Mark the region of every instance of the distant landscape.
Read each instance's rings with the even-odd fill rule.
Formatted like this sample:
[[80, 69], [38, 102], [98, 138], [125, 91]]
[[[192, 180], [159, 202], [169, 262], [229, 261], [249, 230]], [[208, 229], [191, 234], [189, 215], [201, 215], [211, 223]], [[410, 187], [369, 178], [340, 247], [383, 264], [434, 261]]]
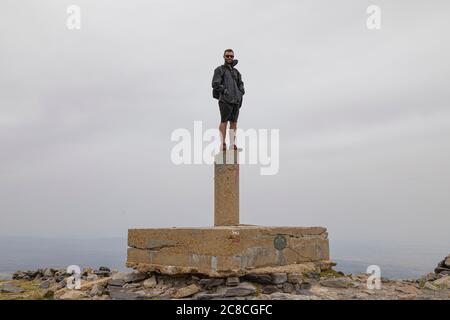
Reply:
[[[78, 265], [82, 268], [87, 266], [94, 267], [105, 266], [122, 271], [129, 270], [125, 267], [127, 244], [127, 240], [122, 238], [80, 239], [14, 237], [0, 237], [0, 278], [6, 278], [16, 270], [28, 270], [49, 267], [65, 268], [69, 265]], [[330, 243], [332, 260], [338, 263], [335, 269], [347, 273], [364, 273], [369, 265], [375, 264], [380, 266], [383, 277], [399, 279], [407, 279], [416, 278], [433, 271], [439, 261], [450, 253], [450, 247], [443, 245], [426, 246], [418, 244], [398, 245], [378, 244], [374, 245], [346, 243], [335, 241]]]

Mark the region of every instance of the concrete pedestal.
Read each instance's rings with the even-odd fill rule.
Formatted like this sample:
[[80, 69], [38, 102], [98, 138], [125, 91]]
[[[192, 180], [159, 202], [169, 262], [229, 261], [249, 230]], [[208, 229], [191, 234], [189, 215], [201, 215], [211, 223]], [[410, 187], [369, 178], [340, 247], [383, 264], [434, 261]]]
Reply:
[[214, 169], [214, 227], [198, 228], [166, 228], [128, 229], [128, 248], [127, 266], [142, 271], [156, 271], [167, 274], [198, 273], [216, 277], [235, 275], [239, 276], [247, 273], [268, 270], [274, 271], [278, 266], [291, 270], [303, 270], [306, 265], [326, 263], [329, 259], [329, 248], [328, 237], [326, 229], [321, 227], [269, 227], [239, 224], [239, 166], [238, 151], [231, 150], [217, 154], [215, 158]]
[[239, 152], [237, 151], [231, 150], [229, 151], [221, 152], [215, 156], [214, 169], [214, 226], [228, 226], [239, 225]]
[[127, 266], [143, 271], [157, 271], [168, 274], [189, 273], [199, 273], [214, 276], [242, 275], [252, 271], [256, 268], [291, 265], [309, 262], [329, 261], [329, 252], [327, 232], [325, 228], [317, 227], [306, 228], [298, 227], [267, 227], [246, 225], [203, 228], [174, 228], [152, 229], [130, 229], [128, 235], [128, 257]]

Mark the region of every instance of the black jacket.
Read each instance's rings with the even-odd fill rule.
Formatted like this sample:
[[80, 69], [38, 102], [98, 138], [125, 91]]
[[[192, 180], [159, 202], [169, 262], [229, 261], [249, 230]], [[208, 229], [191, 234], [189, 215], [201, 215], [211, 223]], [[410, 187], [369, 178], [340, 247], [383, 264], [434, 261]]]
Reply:
[[240, 107], [242, 103], [242, 97], [245, 93], [244, 84], [240, 72], [234, 67], [238, 62], [238, 60], [234, 60], [231, 66], [226, 64], [226, 63], [220, 66], [215, 69], [212, 81], [212, 87], [220, 93], [219, 101], [235, 104], [239, 104]]

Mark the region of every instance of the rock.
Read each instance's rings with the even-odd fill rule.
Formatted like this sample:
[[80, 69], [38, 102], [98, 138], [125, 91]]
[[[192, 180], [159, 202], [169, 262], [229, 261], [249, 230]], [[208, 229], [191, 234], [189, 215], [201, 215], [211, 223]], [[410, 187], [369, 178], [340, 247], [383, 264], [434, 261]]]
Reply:
[[276, 273], [272, 273], [271, 276], [273, 285], [274, 284], [281, 284], [287, 281], [287, 274], [283, 272], [278, 272]]
[[303, 274], [305, 275], [304, 276], [309, 279], [312, 280], [319, 280], [320, 278], [320, 273], [316, 272], [307, 272]]
[[136, 300], [141, 299], [145, 297], [142, 293], [136, 292], [118, 287], [108, 287], [109, 295], [111, 299], [118, 300]]
[[43, 299], [52, 299], [54, 296], [54, 291], [52, 290], [44, 290], [46, 291], [42, 292], [41, 297]]
[[351, 280], [348, 278], [344, 277], [341, 277], [337, 278], [331, 278], [322, 280], [318, 283], [321, 283], [319, 284], [325, 287], [336, 288], [347, 288], [351, 286], [352, 284]]
[[37, 279], [43, 277], [44, 274], [44, 270], [43, 269], [39, 269], [34, 271], [29, 271], [29, 274], [32, 279]]
[[12, 276], [12, 279], [15, 280], [19, 280], [23, 279], [24, 275], [25, 276], [24, 272], [19, 270], [19, 271], [14, 272]]
[[433, 280], [433, 285], [437, 286], [439, 288], [445, 288], [450, 289], [450, 276], [448, 275], [447, 275], [443, 277], [434, 281]]
[[58, 275], [60, 276], [56, 276], [55, 279], [56, 282], [65, 282], [65, 279], [69, 276], [67, 275]]
[[243, 276], [242, 277], [243, 280], [257, 283], [264, 284], [272, 284], [272, 277], [268, 274], [249, 273]]
[[111, 275], [111, 273], [107, 271], [102, 271], [96, 270], [95, 269], [94, 274], [100, 277], [110, 277]]
[[27, 271], [17, 271], [17, 272], [13, 274], [13, 279], [16, 280], [31, 280], [30, 276], [25, 272]]
[[319, 268], [321, 272], [332, 270], [333, 267], [338, 265], [336, 264], [338, 263], [328, 260], [326, 261], [320, 261], [317, 263], [316, 264]]
[[444, 261], [444, 265], [448, 267], [449, 269], [450, 267], [450, 255], [446, 257]]
[[164, 292], [169, 289], [169, 286], [164, 284], [158, 283], [155, 287], [154, 289], [163, 291]]
[[80, 289], [84, 291], [91, 290], [91, 289], [94, 285], [98, 285], [105, 286], [107, 285], [110, 279], [111, 278], [101, 278], [94, 281], [86, 282], [82, 281]]
[[287, 276], [287, 281], [293, 284], [301, 283], [302, 281], [302, 275], [298, 273], [289, 273]]
[[440, 274], [442, 273], [446, 274], [450, 274], [450, 268], [444, 267], [436, 267], [438, 268], [434, 268], [436, 269], [434, 270], [436, 274]]
[[159, 296], [165, 292], [166, 290], [153, 289], [149, 291], [145, 290], [147, 291], [144, 291], [145, 298], [146, 297], [151, 298]]
[[440, 274], [443, 273], [446, 275], [450, 275], [450, 255], [446, 257], [443, 260], [438, 263], [437, 268], [433, 269], [436, 274]]
[[118, 273], [113, 274], [112, 278], [108, 281], [108, 285], [113, 286], [122, 287], [128, 281], [124, 280], [128, 277], [128, 273], [120, 272], [116, 272]]
[[226, 280], [226, 286], [235, 286], [239, 285], [240, 282], [238, 277], [228, 277]]
[[314, 294], [310, 291], [312, 290], [306, 289], [302, 289], [296, 285], [295, 286], [295, 294], [300, 295], [312, 295]]
[[51, 281], [50, 280], [46, 280], [42, 282], [39, 286], [39, 288], [44, 289], [48, 289], [50, 286]]
[[364, 292], [359, 292], [361, 293], [352, 294], [350, 298], [352, 299], [361, 300], [368, 300], [366, 299], [370, 296], [368, 294]]
[[101, 296], [104, 292], [105, 291], [105, 287], [101, 285], [98, 284], [94, 284], [91, 289], [89, 295], [92, 296]]
[[177, 299], [186, 297], [191, 296], [200, 291], [200, 289], [197, 285], [193, 284], [190, 285], [179, 289], [172, 295], [172, 297]]
[[172, 287], [168, 288], [161, 296], [160, 294], [160, 299], [171, 299], [174, 294], [176, 293], [177, 289], [176, 289]]
[[10, 283], [4, 283], [0, 285], [0, 292], [9, 293], [13, 293], [15, 294], [22, 293], [26, 290], [24, 290], [20, 287], [14, 284]]
[[89, 274], [86, 276], [86, 280], [89, 281], [94, 281], [98, 279], [98, 275], [94, 274]]
[[263, 287], [262, 292], [264, 294], [270, 294], [274, 292], [277, 292], [278, 291], [278, 287], [274, 285], [267, 285]]
[[283, 283], [282, 290], [285, 293], [290, 293], [290, 294], [294, 292], [295, 292], [295, 288], [293, 284], [288, 282], [284, 282], [286, 283]]
[[434, 273], [430, 273], [428, 274], [424, 277], [422, 278], [426, 281], [433, 281], [438, 279], [438, 275]]
[[49, 278], [53, 277], [53, 276], [55, 272], [55, 270], [51, 268], [46, 268], [45, 270], [44, 268], [43, 275], [44, 277], [48, 277]]
[[[356, 299], [360, 300], [373, 299], [399, 299], [403, 300], [418, 299], [450, 299], [450, 275], [446, 274], [448, 267], [445, 263], [450, 256], [440, 262], [437, 269], [440, 273], [430, 273], [420, 278], [413, 280], [398, 280], [382, 279], [384, 284], [382, 290], [365, 291], [368, 274], [359, 274], [339, 276], [337, 272], [324, 272], [319, 274], [310, 269], [306, 276], [303, 272], [296, 269], [253, 270], [252, 273], [240, 277], [232, 276], [225, 278], [206, 277], [198, 274], [170, 275], [138, 272], [134, 271], [130, 273], [117, 272], [107, 278], [100, 272], [109, 272], [101, 267], [97, 270], [83, 269], [82, 284], [81, 290], [72, 290], [64, 288], [68, 275], [65, 270], [59, 270], [48, 268], [26, 271], [17, 271], [12, 275], [17, 281], [0, 282], [0, 291], [16, 294], [25, 293], [36, 299], [60, 299], [69, 300], [90, 299], [94, 300], [113, 299], [125, 300], [158, 299], [186, 299], [209, 300], [225, 299], [232, 300], [254, 300], [269, 299], [277, 300]], [[32, 287], [42, 289], [29, 292], [19, 287], [23, 280], [34, 280]], [[347, 288], [347, 290], [332, 290], [331, 288]], [[202, 288], [210, 291], [202, 292]], [[261, 286], [251, 282], [261, 283]]]
[[241, 296], [245, 296], [256, 293], [256, 287], [250, 283], [246, 282], [244, 282], [234, 287], [226, 287], [225, 294], [224, 292], [224, 297]]
[[113, 284], [111, 285], [120, 286], [124, 286], [122, 285], [126, 283], [139, 282], [144, 280], [148, 277], [146, 273], [136, 272], [127, 273], [123, 272], [118, 272], [114, 274], [113, 275], [111, 281]]
[[24, 271], [23, 274], [22, 278], [19, 279], [28, 280], [33, 280], [39, 273], [39, 272], [37, 269], [36, 271], [28, 270], [29, 271]]
[[[165, 279], [164, 284], [170, 287], [180, 288], [192, 284], [189, 279], [187, 279], [184, 277], [179, 276], [177, 277], [170, 277]], [[161, 278], [158, 278], [158, 282], [160, 279]]]
[[67, 272], [66, 268], [59, 268], [61, 269], [57, 269], [55, 272], [55, 276], [57, 273], [58, 275], [65, 274]]
[[126, 283], [123, 287], [123, 288], [130, 289], [140, 288], [142, 285], [142, 283]]
[[127, 283], [122, 279], [109, 279], [108, 281], [108, 285], [110, 286], [121, 287], [125, 285]]
[[113, 273], [112, 280], [125, 280], [125, 279], [128, 275], [129, 273], [122, 272], [118, 272], [114, 274]]
[[208, 300], [221, 298], [223, 297], [223, 293], [219, 293], [221, 292], [217, 293], [198, 293], [192, 297], [198, 300]]
[[396, 287], [395, 290], [399, 292], [404, 293], [408, 295], [412, 295], [410, 294], [416, 295], [420, 293], [420, 290], [414, 286], [412, 285], [407, 284], [405, 285], [401, 285]]
[[224, 279], [220, 278], [204, 278], [206, 279], [202, 279], [198, 282], [201, 287], [206, 289], [209, 290], [213, 288], [223, 284], [224, 283]]
[[302, 295], [295, 295], [286, 293], [276, 292], [271, 294], [270, 295], [270, 300], [318, 300], [319, 298], [315, 296], [311, 295], [306, 295], [308, 296]]
[[91, 274], [95, 271], [91, 268], [89, 267], [85, 267], [87, 268], [84, 268], [82, 274], [86, 276], [89, 274]]
[[111, 300], [111, 299], [108, 295], [104, 294], [100, 296], [94, 296], [90, 299], [95, 300]]
[[431, 283], [430, 282], [426, 282], [425, 281], [424, 288], [435, 291], [439, 289]]
[[128, 275], [130, 273], [124, 272], [117, 272], [113, 274], [112, 277], [113, 280], [125, 280], [125, 279]]
[[359, 274], [355, 274], [351, 275], [351, 279], [355, 281], [366, 282], [367, 282], [368, 276], [370, 275], [363, 273], [357, 273]]
[[147, 279], [143, 282], [143, 287], [148, 289], [149, 288], [153, 288], [157, 285], [157, 281], [155, 276], [153, 276]]
[[133, 273], [129, 273], [125, 278], [125, 280], [127, 283], [131, 282], [133, 283], [142, 281], [146, 279], [147, 279], [147, 273], [137, 272], [131, 272]]
[[417, 296], [416, 294], [403, 294], [405, 295], [401, 295], [397, 298], [399, 298], [399, 300], [414, 300], [418, 297]]
[[60, 289], [65, 288], [66, 286], [66, 281], [63, 279], [64, 280], [57, 283], [57, 288]]
[[295, 287], [296, 291], [303, 290], [310, 290], [312, 286], [313, 285], [309, 282], [301, 282], [303, 283], [299, 283], [295, 285]]
[[[107, 277], [111, 276], [111, 272], [108, 268], [104, 267], [100, 267], [101, 269], [93, 271], [94, 274], [101, 277]], [[109, 270], [106, 270], [107, 269]]]
[[58, 295], [58, 299], [65, 300], [78, 300], [83, 299], [89, 297], [84, 292], [79, 290], [75, 290], [67, 289], [68, 290], [62, 289], [65, 290], [61, 295]]
[[99, 271], [102, 271], [111, 272], [110, 268], [104, 266], [100, 266], [99, 269]]

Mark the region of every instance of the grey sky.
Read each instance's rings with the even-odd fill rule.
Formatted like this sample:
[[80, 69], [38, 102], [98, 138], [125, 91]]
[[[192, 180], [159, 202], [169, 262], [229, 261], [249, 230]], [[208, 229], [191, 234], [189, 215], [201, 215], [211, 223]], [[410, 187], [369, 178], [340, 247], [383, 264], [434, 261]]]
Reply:
[[[202, 120], [205, 128], [217, 127], [219, 120], [217, 102], [211, 98], [210, 82], [214, 68], [223, 62], [221, 56], [225, 48], [234, 47], [247, 92], [240, 116], [240, 128], [280, 128], [280, 172], [274, 176], [259, 176], [259, 166], [241, 167], [241, 222], [265, 225], [327, 226], [331, 241], [426, 243], [450, 243], [450, 166], [450, 110], [449, 105], [450, 5], [449, 1], [260, 1], [48, 1], [2, 0], [0, 17], [0, 234], [7, 235], [90, 237], [125, 236], [129, 227], [208, 226], [213, 224], [213, 167], [205, 165], [175, 166], [170, 162], [170, 133], [177, 128], [193, 129], [193, 120]], [[78, 32], [66, 29], [66, 7], [71, 4], [80, 5], [82, 12], [82, 27]], [[366, 29], [366, 7], [371, 4], [380, 5], [382, 12], [382, 30]]]

